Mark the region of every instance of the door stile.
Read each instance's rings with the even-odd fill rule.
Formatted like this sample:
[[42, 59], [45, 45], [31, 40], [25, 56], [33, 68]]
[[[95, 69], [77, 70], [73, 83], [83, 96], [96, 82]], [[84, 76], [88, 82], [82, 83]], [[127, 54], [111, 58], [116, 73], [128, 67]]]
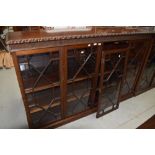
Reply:
[[92, 89], [90, 93], [90, 98], [88, 103], [91, 107], [95, 101], [95, 97], [97, 89], [97, 87], [99, 76], [100, 64], [101, 66], [100, 62], [101, 63], [102, 50], [102, 46], [98, 46], [97, 51], [96, 61], [95, 72], [92, 83]]
[[66, 109], [67, 103], [67, 48], [65, 47], [63, 48], [61, 48], [60, 51], [60, 80], [61, 96], [61, 112], [62, 118], [65, 118], [66, 114], [66, 111], [67, 107]]

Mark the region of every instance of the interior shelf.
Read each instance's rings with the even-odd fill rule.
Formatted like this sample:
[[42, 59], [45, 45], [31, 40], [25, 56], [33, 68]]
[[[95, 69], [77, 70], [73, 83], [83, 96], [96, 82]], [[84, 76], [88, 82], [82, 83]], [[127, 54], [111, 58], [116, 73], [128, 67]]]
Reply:
[[[40, 82], [39, 86], [35, 87], [34, 89], [31, 87], [25, 89], [25, 93], [27, 94], [39, 91], [46, 89], [55, 87], [60, 86], [60, 82], [56, 82], [49, 84], [46, 83], [48, 82], [41, 82], [43, 83]], [[84, 80], [93, 78], [95, 74], [93, 74], [89, 75], [85, 76], [87, 75], [78, 75], [78, 78], [77, 78], [73, 81], [71, 78], [67, 80], [67, 84], [69, 84], [74, 82], [83, 81]]]
[[[31, 114], [34, 113], [41, 111], [43, 111], [43, 109], [47, 109], [49, 105], [50, 104], [42, 102], [38, 104], [42, 106], [40, 107], [38, 107], [34, 105], [30, 105], [29, 108], [30, 108], [30, 112]], [[55, 101], [53, 103], [50, 107], [52, 108], [53, 107], [60, 106], [61, 102], [61, 99], [59, 98], [57, 99], [55, 99]], [[73, 102], [77, 100], [77, 99], [75, 96], [71, 95], [67, 97], [67, 103]], [[84, 97], [89, 97], [89, 93], [88, 93], [83, 96]], [[44, 95], [42, 98], [45, 99]], [[79, 98], [80, 98], [80, 96], [76, 96]]]

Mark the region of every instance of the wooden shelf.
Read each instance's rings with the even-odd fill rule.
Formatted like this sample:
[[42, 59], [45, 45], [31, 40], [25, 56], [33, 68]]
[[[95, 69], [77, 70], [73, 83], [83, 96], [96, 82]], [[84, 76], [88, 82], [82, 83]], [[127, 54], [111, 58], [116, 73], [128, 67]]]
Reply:
[[25, 89], [25, 93], [27, 94], [40, 91], [43, 90], [55, 87], [59, 87], [60, 86], [60, 82], [55, 82], [55, 83], [43, 85], [38, 87], [36, 87], [33, 89], [34, 88], [29, 88]]
[[[30, 112], [31, 114], [44, 110], [38, 107], [30, 107]], [[53, 107], [60, 106], [61, 105], [61, 101], [60, 100], [62, 99], [56, 99], [50, 107], [52, 108]], [[67, 98], [67, 102], [68, 104], [73, 101], [76, 101], [78, 99], [76, 97], [72, 96], [68, 96]], [[41, 103], [40, 102], [41, 107], [45, 109], [48, 108], [49, 105], [44, 103], [45, 104]], [[88, 93], [83, 96], [84, 97], [89, 97], [89, 93]], [[79, 97], [80, 99], [80, 96], [76, 96]]]
[[[25, 89], [25, 93], [27, 94], [39, 91], [44, 90], [49, 88], [58, 87], [60, 86], [60, 82], [54, 82], [56, 83], [48, 84], [43, 84], [40, 86], [33, 88], [35, 89], [29, 88]], [[94, 77], [94, 74], [90, 75], [92, 76], [82, 76], [78, 78], [77, 77], [74, 81], [71, 79], [68, 80], [67, 83], [68, 84], [75, 82], [77, 82], [85, 80], [90, 79]]]

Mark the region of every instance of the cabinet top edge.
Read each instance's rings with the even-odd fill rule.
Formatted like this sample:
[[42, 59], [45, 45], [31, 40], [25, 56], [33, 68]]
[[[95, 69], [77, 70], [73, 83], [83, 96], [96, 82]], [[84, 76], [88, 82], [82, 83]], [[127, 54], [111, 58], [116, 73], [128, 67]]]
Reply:
[[90, 38], [105, 37], [120, 36], [124, 35], [125, 36], [138, 35], [155, 34], [155, 32], [153, 31], [144, 30], [138, 29], [127, 29], [121, 30], [117, 28], [111, 29], [107, 30], [109, 29], [96, 28], [98, 29], [93, 29], [89, 31], [84, 31], [62, 32], [57, 32], [49, 33], [45, 31], [40, 31], [22, 32], [23, 31], [15, 32], [11, 32], [7, 34], [6, 39], [6, 44], [9, 45], [18, 44], [29, 43], [42, 42], [49, 41], [53, 41], [77, 39], [85, 39]]

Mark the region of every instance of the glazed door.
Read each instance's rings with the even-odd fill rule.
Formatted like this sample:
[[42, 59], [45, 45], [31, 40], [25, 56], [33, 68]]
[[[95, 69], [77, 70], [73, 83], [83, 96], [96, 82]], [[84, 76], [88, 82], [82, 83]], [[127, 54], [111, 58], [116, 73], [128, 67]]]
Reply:
[[125, 78], [123, 82], [123, 86], [121, 92], [121, 100], [123, 100], [132, 97], [134, 95], [134, 91], [141, 69], [145, 56], [145, 52], [147, 47], [145, 43], [145, 40], [141, 40], [143, 41], [134, 41], [130, 43], [130, 50], [128, 55], [128, 59], [126, 73]]
[[67, 47], [67, 80], [66, 101], [65, 112], [67, 118], [76, 114], [82, 113], [96, 106], [94, 102], [90, 107], [89, 101], [92, 88], [94, 84], [94, 80], [96, 72], [96, 66], [98, 60], [99, 63], [99, 57], [97, 61], [98, 47], [97, 45], [90, 44], [88, 45], [81, 45], [77, 46]]
[[98, 100], [98, 108], [96, 118], [100, 117], [107, 113], [108, 113], [118, 108], [119, 106], [119, 102], [120, 92], [122, 85], [123, 76], [125, 71], [126, 61], [126, 56], [128, 52], [128, 49], [122, 49], [115, 51], [116, 50], [107, 51], [103, 51], [102, 53], [102, 57], [100, 71], [99, 83], [98, 94], [99, 99]]
[[25, 55], [21, 56], [18, 56], [18, 58], [20, 70], [21, 77], [22, 77], [25, 94], [26, 97], [25, 104], [28, 108], [30, 110], [26, 112], [30, 114], [30, 119], [32, 123], [32, 127], [34, 128], [38, 128], [39, 127], [58, 120], [62, 119], [62, 105], [60, 101], [61, 100], [60, 85], [60, 73], [59, 71], [60, 65], [59, 50], [49, 51], [44, 50], [41, 54], [37, 53], [37, 51], [32, 54]]
[[147, 52], [148, 54], [148, 58], [146, 57], [147, 60], [144, 62], [146, 62], [143, 70], [142, 71], [142, 76], [141, 74], [136, 90], [137, 94], [138, 93], [142, 92], [150, 88], [154, 85], [153, 82], [154, 84], [155, 72], [155, 49], [154, 45], [152, 49], [152, 42], [150, 41], [149, 45], [148, 43], [148, 48]]

